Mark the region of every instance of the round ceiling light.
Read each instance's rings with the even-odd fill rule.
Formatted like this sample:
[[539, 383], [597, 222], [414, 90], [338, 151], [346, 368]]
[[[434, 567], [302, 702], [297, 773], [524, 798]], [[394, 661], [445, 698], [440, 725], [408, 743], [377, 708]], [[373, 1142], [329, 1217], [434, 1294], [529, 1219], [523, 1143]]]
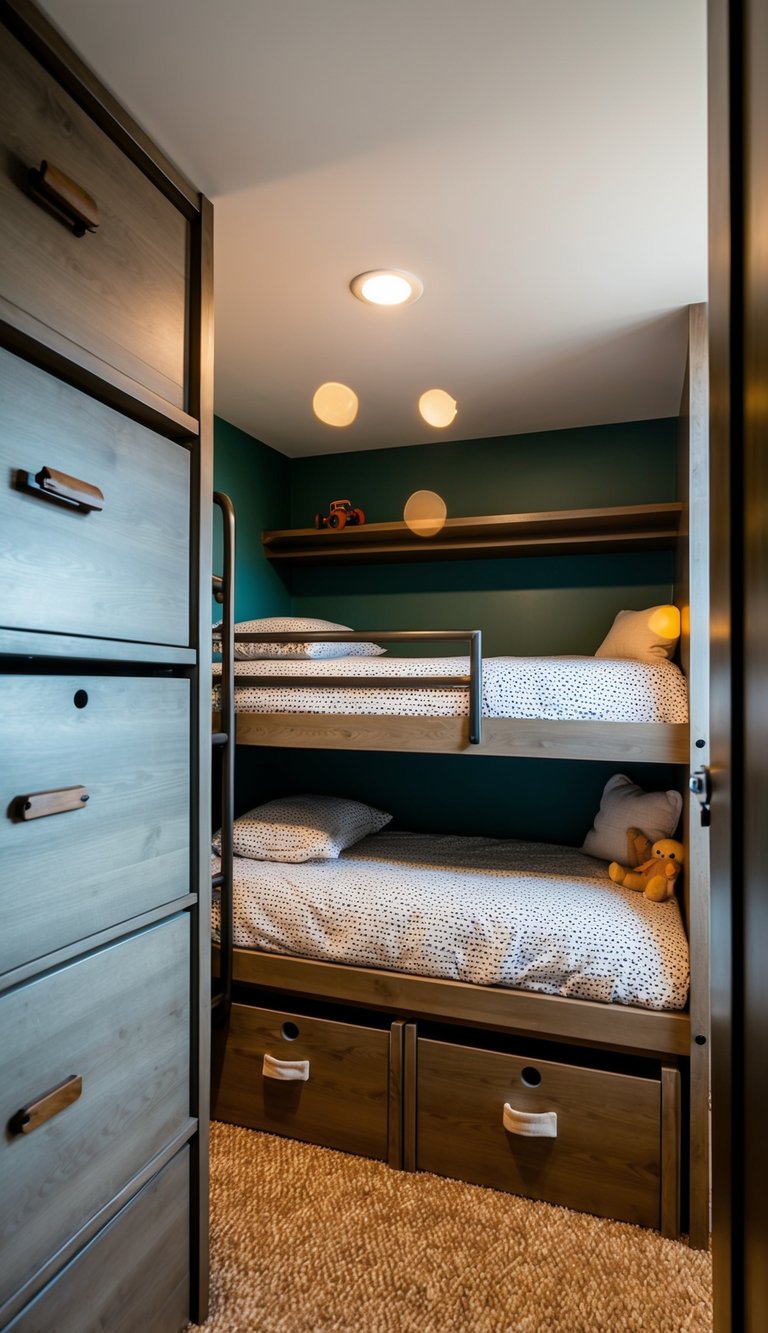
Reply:
[[436, 428], [445, 428], [452, 424], [457, 414], [457, 403], [449, 393], [443, 389], [435, 388], [427, 391], [420, 396], [418, 406], [420, 414], [426, 423]]
[[324, 423], [338, 428], [350, 426], [358, 415], [358, 399], [356, 393], [350, 387], [338, 382], [326, 382], [317, 389], [313, 397], [312, 404], [316, 417]]
[[393, 306], [411, 303], [419, 299], [423, 292], [423, 284], [415, 275], [401, 270], [373, 270], [358, 275], [350, 282], [350, 288], [354, 295], [364, 302], [378, 305]]

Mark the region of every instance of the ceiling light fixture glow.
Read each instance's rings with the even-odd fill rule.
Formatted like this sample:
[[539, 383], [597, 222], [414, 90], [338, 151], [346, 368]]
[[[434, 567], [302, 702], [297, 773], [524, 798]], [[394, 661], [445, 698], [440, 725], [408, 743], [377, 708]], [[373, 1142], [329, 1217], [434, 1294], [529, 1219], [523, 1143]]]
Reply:
[[423, 284], [415, 275], [401, 270], [373, 270], [358, 275], [350, 282], [350, 289], [362, 302], [379, 305], [393, 306], [411, 303], [419, 299], [423, 292]]
[[313, 411], [317, 418], [325, 424], [338, 428], [347, 427], [353, 423], [357, 415], [359, 405], [357, 395], [350, 387], [338, 382], [326, 382], [316, 390], [312, 402]]
[[453, 397], [443, 389], [435, 388], [424, 392], [419, 399], [418, 407], [420, 414], [426, 423], [436, 428], [445, 428], [451, 425], [457, 415], [457, 404]]

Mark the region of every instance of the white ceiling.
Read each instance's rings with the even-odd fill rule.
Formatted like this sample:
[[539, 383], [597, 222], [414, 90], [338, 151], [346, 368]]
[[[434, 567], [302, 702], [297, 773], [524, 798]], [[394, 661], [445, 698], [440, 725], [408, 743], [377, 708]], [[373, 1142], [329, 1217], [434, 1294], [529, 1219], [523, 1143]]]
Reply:
[[[173, 159], [215, 201], [216, 413], [290, 456], [523, 432], [671, 415], [678, 409], [684, 362], [684, 306], [706, 298], [706, 0], [71, 0], [43, 0], [44, 9]], [[349, 293], [348, 282], [359, 271], [387, 265], [414, 271], [425, 283], [422, 300], [399, 310], [364, 306]], [[329, 378], [349, 383], [361, 398], [358, 419], [344, 431], [321, 425], [311, 414], [311, 397]], [[415, 411], [419, 394], [428, 387], [444, 387], [459, 401], [458, 417], [446, 432], [427, 427]]]

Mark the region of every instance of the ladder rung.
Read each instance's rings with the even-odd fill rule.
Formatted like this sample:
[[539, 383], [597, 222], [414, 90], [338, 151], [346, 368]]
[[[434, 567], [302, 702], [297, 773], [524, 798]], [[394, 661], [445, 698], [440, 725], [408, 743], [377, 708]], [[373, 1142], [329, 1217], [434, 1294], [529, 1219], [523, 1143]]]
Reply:
[[228, 744], [229, 736], [227, 732], [220, 731], [212, 734], [212, 744], [215, 746], [222, 746]]
[[212, 888], [220, 887], [223, 883], [225, 878], [223, 873], [220, 872], [213, 875], [212, 874], [211, 883]]

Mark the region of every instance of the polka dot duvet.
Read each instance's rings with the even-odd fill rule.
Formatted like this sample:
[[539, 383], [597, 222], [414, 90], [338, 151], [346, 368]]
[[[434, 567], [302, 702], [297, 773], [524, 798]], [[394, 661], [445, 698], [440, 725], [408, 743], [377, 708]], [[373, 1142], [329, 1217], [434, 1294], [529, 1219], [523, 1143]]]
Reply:
[[[235, 946], [466, 982], [655, 1009], [682, 1009], [686, 1004], [688, 988], [688, 947], [677, 901], [658, 904], [608, 881], [605, 864], [568, 847], [520, 841], [384, 831], [364, 839], [332, 861], [289, 864], [235, 858]], [[218, 928], [218, 905], [213, 906], [214, 936]]]
[[[483, 661], [483, 717], [681, 723], [688, 717], [686, 680], [678, 667], [665, 659], [653, 663], [588, 657], [495, 657]], [[445, 658], [348, 657], [329, 660], [263, 660], [235, 663], [236, 691], [235, 707], [238, 712], [410, 716], [466, 716], [469, 708], [468, 692], [460, 689], [386, 689], [386, 676], [423, 677], [468, 674], [470, 661], [465, 657]], [[372, 679], [365, 688], [290, 688], [291, 675]], [[274, 686], [249, 686], [242, 678], [255, 673], [275, 678]], [[218, 688], [214, 686], [213, 707], [219, 707]], [[214, 677], [221, 672], [220, 664], [213, 663]]]

